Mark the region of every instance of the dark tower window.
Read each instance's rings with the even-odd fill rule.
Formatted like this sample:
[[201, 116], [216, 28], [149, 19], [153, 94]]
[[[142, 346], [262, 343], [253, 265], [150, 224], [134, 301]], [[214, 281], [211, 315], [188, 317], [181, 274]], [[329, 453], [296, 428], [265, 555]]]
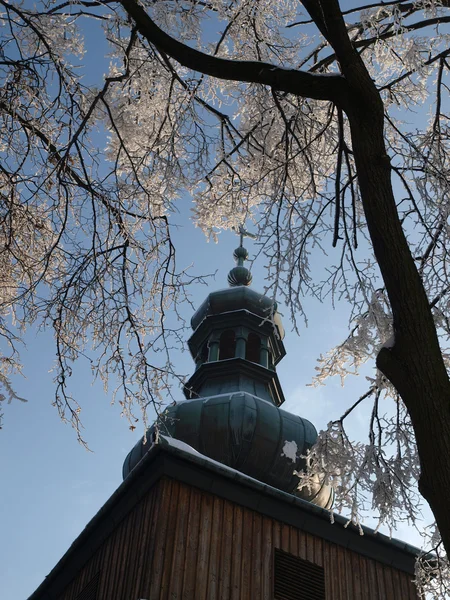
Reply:
[[202, 364], [208, 361], [208, 354], [209, 352], [208, 345], [209, 344], [205, 343], [202, 348], [200, 354], [200, 360], [201, 364]]
[[274, 370], [275, 370], [275, 367], [273, 361], [273, 355], [271, 351], [269, 351], [269, 369]]
[[259, 336], [254, 333], [249, 333], [246, 348], [246, 357], [245, 355], [246, 360], [256, 363], [260, 363], [260, 355], [261, 341]]
[[323, 567], [302, 559], [279, 549], [275, 549], [274, 558], [274, 600], [325, 600], [325, 584], [324, 571]]
[[236, 338], [234, 330], [227, 330], [222, 333], [220, 337], [219, 350], [219, 360], [229, 359], [235, 357], [236, 345]]

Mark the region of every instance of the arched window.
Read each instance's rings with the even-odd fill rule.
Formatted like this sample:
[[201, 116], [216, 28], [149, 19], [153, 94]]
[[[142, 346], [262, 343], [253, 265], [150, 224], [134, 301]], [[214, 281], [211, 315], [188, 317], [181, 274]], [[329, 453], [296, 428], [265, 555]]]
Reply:
[[219, 348], [219, 360], [223, 360], [233, 358], [235, 357], [236, 345], [236, 338], [234, 330], [227, 330], [222, 333], [220, 337]]
[[246, 360], [256, 363], [260, 363], [260, 355], [261, 341], [259, 336], [254, 333], [249, 333], [246, 346], [246, 357], [245, 355]]

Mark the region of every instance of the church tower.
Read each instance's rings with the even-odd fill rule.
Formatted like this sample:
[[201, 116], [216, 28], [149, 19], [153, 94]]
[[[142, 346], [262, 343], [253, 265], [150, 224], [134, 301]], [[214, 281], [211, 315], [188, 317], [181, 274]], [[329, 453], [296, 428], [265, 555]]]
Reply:
[[[280, 409], [284, 401], [283, 391], [276, 372], [276, 366], [286, 354], [283, 343], [284, 330], [276, 305], [272, 300], [249, 287], [252, 279], [250, 272], [243, 264], [248, 254], [242, 243], [233, 253], [238, 264], [228, 274], [229, 288], [211, 292], [190, 320], [193, 332], [188, 345], [196, 366], [195, 372], [184, 387], [185, 401], [170, 406], [148, 433], [150, 438], [161, 435], [163, 443], [166, 438], [182, 441], [203, 455], [278, 489], [303, 497], [326, 509], [332, 506], [332, 492], [329, 488], [297, 491], [298, 478], [293, 472], [302, 470], [305, 466], [303, 458], [316, 440], [317, 432], [309, 421]], [[125, 479], [150, 447], [139, 441], [124, 462], [123, 474]]]
[[153, 599], [222, 600], [417, 600], [413, 579], [416, 549], [365, 528], [363, 537], [339, 515], [329, 522], [334, 493], [318, 479], [316, 486], [298, 491], [298, 479], [294, 472], [305, 468], [304, 457], [316, 440], [317, 432], [311, 422], [283, 410], [284, 395], [275, 368], [285, 354], [283, 328], [275, 301], [251, 289], [251, 274], [244, 264], [247, 254], [242, 242], [233, 254], [238, 264], [228, 274], [228, 288], [210, 293], [191, 319], [193, 332], [187, 344], [195, 363], [195, 371], [183, 388], [185, 399], [168, 407], [146, 434], [146, 443], [139, 441], [125, 459], [123, 470], [124, 482], [87, 526], [30, 600], [149, 600]]

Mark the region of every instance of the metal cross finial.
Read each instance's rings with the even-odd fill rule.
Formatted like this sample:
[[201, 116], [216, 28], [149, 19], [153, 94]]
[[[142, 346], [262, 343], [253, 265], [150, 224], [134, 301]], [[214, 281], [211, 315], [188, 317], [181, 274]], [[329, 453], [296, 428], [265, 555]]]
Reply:
[[233, 227], [233, 229], [240, 237], [240, 246], [234, 250], [233, 256], [238, 264], [229, 272], [228, 279], [229, 284], [233, 287], [238, 286], [247, 286], [251, 283], [252, 277], [250, 271], [243, 265], [248, 256], [248, 252], [243, 245], [243, 238], [246, 237], [256, 239], [257, 236], [247, 231], [242, 224], [237, 227]]
[[245, 229], [241, 224], [236, 232], [240, 235], [240, 246], [243, 246], [243, 241], [244, 237], [248, 237], [252, 239], [257, 239], [257, 235], [253, 234]]

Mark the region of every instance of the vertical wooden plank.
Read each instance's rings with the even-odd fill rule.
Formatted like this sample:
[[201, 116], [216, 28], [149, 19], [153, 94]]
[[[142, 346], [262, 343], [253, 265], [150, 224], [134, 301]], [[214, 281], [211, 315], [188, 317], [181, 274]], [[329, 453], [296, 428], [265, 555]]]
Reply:
[[142, 518], [142, 514], [144, 510], [144, 502], [140, 501], [134, 508], [125, 519], [122, 523], [124, 533], [123, 554], [121, 560], [121, 580], [118, 586], [118, 597], [134, 597], [134, 588], [136, 584], [137, 557], [142, 541], [141, 534]]
[[314, 537], [314, 563], [318, 565], [323, 567], [323, 546], [327, 543], [322, 540], [322, 539], [318, 537]]
[[281, 549], [286, 552], [290, 552], [290, 526], [283, 523], [281, 525]]
[[[398, 576], [400, 592], [400, 596], [401, 598], [406, 600], [410, 600], [410, 592], [406, 577], [405, 576], [406, 574], [402, 572], [398, 572]], [[409, 577], [412, 578], [412, 576]], [[416, 600], [415, 597], [414, 600]]]
[[101, 578], [100, 593], [100, 600], [107, 600], [109, 591], [109, 579], [110, 575], [109, 570], [109, 566], [112, 562], [113, 556], [113, 549], [109, 539], [104, 542], [102, 550], [103, 557], [103, 568], [102, 566], [103, 577]]
[[123, 551], [122, 544], [124, 536], [124, 528], [119, 525], [107, 541], [112, 547], [112, 551], [110, 557], [110, 561], [107, 567], [106, 566], [108, 576], [107, 597], [112, 598], [117, 597], [117, 589], [119, 573], [121, 569], [120, 566], [120, 562]]
[[197, 570], [195, 588], [195, 600], [206, 600], [208, 581], [208, 576], [210, 549], [213, 503], [213, 497], [209, 494], [202, 493], [201, 502], [200, 523]]
[[99, 555], [99, 560], [102, 566], [100, 579], [99, 583], [98, 596], [99, 600], [107, 600], [107, 569], [105, 568], [108, 564], [111, 550], [110, 545], [106, 542], [104, 542], [100, 550]]
[[289, 543], [290, 549], [290, 553], [296, 556], [298, 556], [298, 530], [294, 527], [291, 526], [290, 529]]
[[367, 595], [364, 596], [362, 593], [362, 579], [361, 575], [362, 563], [362, 558], [358, 554], [353, 552], [349, 553], [347, 553], [351, 555], [348, 560], [351, 560], [351, 567], [353, 583], [353, 598], [356, 600], [367, 600]]
[[223, 512], [221, 549], [220, 554], [221, 559], [219, 577], [219, 598], [222, 600], [229, 600], [231, 587], [231, 570], [233, 547], [234, 512], [232, 503], [224, 500]]
[[240, 506], [234, 505], [233, 548], [231, 570], [231, 600], [242, 600], [240, 595], [241, 573], [242, 542], [243, 509]]
[[307, 541], [307, 534], [303, 531], [299, 531], [298, 552], [298, 556], [304, 560], [308, 559], [307, 558], [307, 551], [306, 547]]
[[314, 536], [313, 536], [309, 534], [305, 534], [306, 542], [306, 560], [307, 560], [313, 563], [314, 561]]
[[[272, 526], [273, 544], [273, 548], [281, 548], [281, 526], [280, 522], [273, 520], [272, 521]], [[272, 549], [272, 553], [273, 555], [273, 551]]]
[[185, 562], [183, 576], [182, 598], [186, 600], [192, 600], [195, 596], [195, 583], [197, 567], [198, 553], [198, 545], [200, 525], [201, 496], [201, 492], [195, 488], [191, 488], [190, 493], [190, 511], [188, 520]]
[[154, 558], [152, 566], [152, 570], [149, 589], [149, 600], [159, 600], [162, 577], [163, 577], [164, 561], [166, 550], [167, 531], [169, 525], [172, 488], [172, 480], [165, 479], [161, 482], [160, 509], [155, 534]]
[[261, 596], [262, 600], [272, 600], [273, 596], [273, 548], [278, 547], [275, 543], [273, 536], [274, 530], [272, 520], [264, 516], [262, 526], [262, 594]]
[[345, 562], [344, 550], [341, 546], [336, 546], [337, 557], [338, 573], [338, 582], [339, 596], [339, 600], [348, 600]]
[[151, 552], [153, 541], [151, 532], [153, 523], [154, 513], [157, 508], [156, 504], [157, 490], [155, 485], [146, 496], [144, 500], [144, 505], [142, 513], [143, 517], [142, 524], [140, 548], [136, 558], [136, 583], [135, 594], [136, 598], [145, 598], [144, 578], [146, 571], [151, 571]]
[[213, 500], [213, 507], [211, 531], [210, 549], [209, 556], [209, 568], [208, 579], [207, 596], [208, 600], [216, 600], [218, 597], [218, 587], [219, 581], [221, 540], [223, 529], [223, 507], [224, 501], [214, 495]]
[[183, 573], [185, 565], [185, 561], [187, 534], [187, 527], [190, 510], [190, 491], [188, 487], [181, 483], [179, 489], [178, 502], [175, 513], [172, 513], [171, 518], [176, 521], [174, 541], [172, 556], [172, 564], [170, 570], [170, 578], [168, 587], [171, 600], [181, 598], [183, 582]]
[[409, 596], [405, 595], [405, 599], [407, 597], [411, 600], [419, 600], [419, 596], [418, 591], [416, 585], [414, 581], [414, 576], [411, 574], [403, 574], [403, 580], [406, 584], [407, 590], [408, 590]]
[[360, 573], [360, 592], [362, 600], [373, 600], [374, 596], [373, 595], [373, 590], [369, 588], [368, 582], [368, 578], [367, 559], [362, 556], [359, 557]]
[[383, 565], [384, 573], [384, 579], [386, 588], [386, 592], [387, 598], [396, 598], [395, 594], [393, 578], [393, 569], [388, 566]]
[[[402, 584], [400, 574], [398, 570], [394, 568], [391, 569], [393, 587], [394, 591], [395, 597], [401, 598], [402, 590]], [[408, 598], [407, 595], [406, 598]]]
[[380, 593], [380, 586], [378, 580], [375, 562], [370, 559], [366, 559], [367, 577], [367, 586], [370, 593], [370, 597], [375, 600], [379, 600], [381, 598]]
[[329, 544], [329, 566], [331, 575], [330, 578], [331, 579], [330, 586], [330, 597], [337, 600], [341, 600], [340, 590], [339, 575], [340, 575], [339, 570], [337, 548], [335, 544]]
[[117, 598], [124, 596], [125, 588], [125, 581], [127, 562], [129, 556], [130, 548], [135, 541], [134, 536], [135, 536], [134, 523], [137, 510], [132, 510], [124, 521], [122, 521], [116, 531], [120, 532], [119, 551], [119, 556], [116, 569], [115, 592]]
[[251, 598], [258, 599], [262, 597], [262, 580], [263, 576], [262, 555], [262, 517], [258, 513], [254, 513], [253, 518], [253, 552], [251, 568]]
[[164, 553], [162, 568], [162, 573], [159, 598], [163, 600], [169, 597], [169, 592], [171, 584], [172, 574], [172, 566], [174, 547], [176, 528], [176, 516], [178, 511], [179, 501], [180, 483], [172, 479], [171, 484], [171, 489], [172, 487], [170, 502], [168, 505], [168, 520], [165, 534]]
[[344, 562], [345, 568], [346, 596], [343, 596], [348, 600], [352, 600], [355, 596], [354, 582], [353, 578], [354, 560], [353, 561], [354, 554], [346, 549], [343, 549]]
[[388, 600], [389, 597], [386, 594], [386, 590], [383, 565], [377, 561], [373, 561], [375, 569], [377, 585], [378, 585], [378, 594], [380, 600]]
[[397, 574], [399, 588], [400, 592], [400, 598], [407, 600], [418, 600], [418, 594], [417, 589], [414, 583], [414, 575], [401, 571], [397, 571], [396, 576]]
[[242, 551], [241, 564], [241, 582], [240, 586], [241, 590], [241, 599], [251, 598], [251, 574], [252, 558], [253, 536], [253, 512], [244, 508], [243, 515]]
[[325, 583], [325, 594], [326, 598], [333, 598], [332, 594], [334, 589], [336, 589], [334, 583], [334, 572], [335, 562], [332, 558], [333, 551], [332, 546], [328, 541], [324, 541], [322, 545], [322, 566], [324, 567]]
[[167, 500], [166, 479], [161, 479], [152, 490], [153, 499], [151, 511], [151, 520], [147, 542], [143, 550], [143, 569], [141, 579], [140, 594], [142, 598], [148, 598], [151, 593], [151, 588], [154, 578], [154, 569], [156, 557], [155, 552], [157, 541], [157, 532], [161, 519], [164, 519], [167, 511], [167, 506], [163, 504], [163, 500]]

